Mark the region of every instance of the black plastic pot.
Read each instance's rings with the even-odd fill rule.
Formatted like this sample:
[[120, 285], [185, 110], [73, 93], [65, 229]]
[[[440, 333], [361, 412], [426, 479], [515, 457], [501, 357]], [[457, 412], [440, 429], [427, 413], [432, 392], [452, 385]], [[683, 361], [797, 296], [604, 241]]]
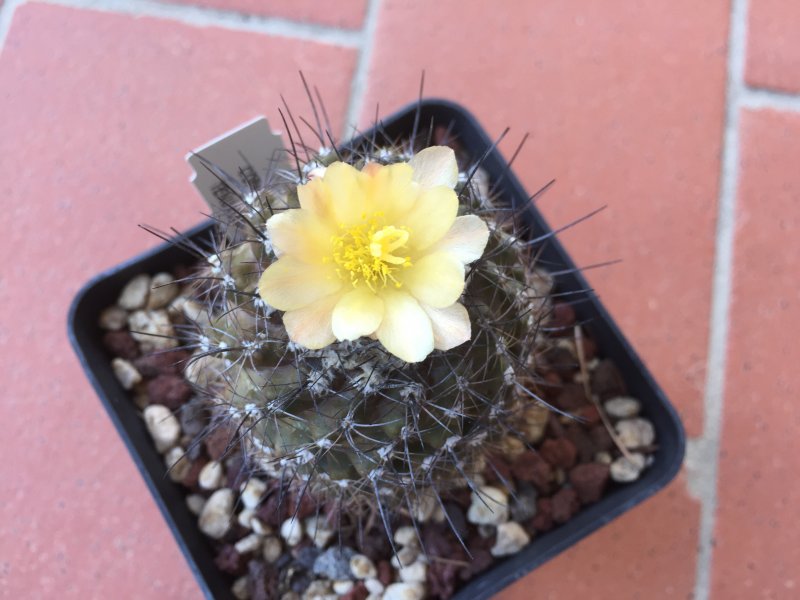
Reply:
[[[189, 257], [176, 247], [164, 245], [97, 276], [80, 291], [72, 304], [68, 318], [69, 338], [87, 374], [143, 476], [206, 596], [210, 598], [231, 598], [230, 583], [214, 565], [211, 544], [198, 529], [196, 519], [186, 507], [183, 488], [166, 478], [163, 459], [155, 449], [136, 408], [112, 373], [109, 358], [101, 343], [102, 333], [97, 324], [99, 311], [114, 303], [125, 283], [137, 274], [168, 271], [177, 264], [189, 262]], [[591, 292], [583, 292], [573, 298], [577, 315], [597, 344], [599, 354], [612, 360], [622, 373], [630, 393], [643, 403], [644, 414], [655, 426], [658, 444], [654, 464], [634, 483], [614, 487], [598, 502], [584, 509], [566, 524], [538, 537], [524, 550], [502, 561], [472, 581], [455, 596], [460, 600], [472, 600], [488, 598], [663, 488], [679, 470], [684, 455], [685, 435], [677, 414], [649, 372], [600, 302]], [[422, 103], [419, 124], [424, 131], [432, 122], [446, 127], [474, 159], [488, 153], [483, 164], [498, 192], [518, 205], [528, 202], [528, 195], [476, 120], [460, 106], [446, 101], [429, 100]], [[559, 242], [551, 237], [545, 243], [540, 257], [552, 272], [564, 272], [556, 277], [559, 292], [588, 290], [589, 286]], [[416, 104], [383, 121], [381, 129], [391, 137], [407, 136], [413, 130]], [[535, 207], [531, 207], [526, 217], [532, 236], [540, 236], [552, 231]], [[209, 240], [211, 224], [206, 222], [185, 235], [196, 239]]]

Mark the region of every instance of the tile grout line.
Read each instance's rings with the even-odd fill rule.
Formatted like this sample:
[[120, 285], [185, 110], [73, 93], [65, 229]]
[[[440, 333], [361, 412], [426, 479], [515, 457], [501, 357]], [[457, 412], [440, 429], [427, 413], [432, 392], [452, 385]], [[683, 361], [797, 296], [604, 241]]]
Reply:
[[[293, 21], [285, 18], [248, 14], [225, 10], [164, 2], [153, 0], [36, 0], [40, 3], [62, 6], [72, 8], [127, 15], [135, 17], [151, 17], [169, 20], [197, 27], [217, 27], [237, 31], [258, 33], [357, 49], [361, 47], [362, 31], [307, 22]], [[6, 12], [10, 13], [20, 5], [24, 4], [27, 0], [9, 0], [8, 7], [4, 6], [2, 16], [10, 23], [11, 15], [5, 16]], [[8, 27], [4, 20], [0, 18], [0, 45], [4, 39], [3, 35]]]
[[740, 146], [740, 117], [743, 101], [747, 91], [744, 84], [744, 75], [747, 37], [748, 0], [732, 0], [728, 48], [726, 102], [716, 235], [706, 381], [704, 396], [704, 429], [701, 438], [691, 441], [687, 454], [687, 465], [690, 471], [690, 490], [701, 502], [694, 600], [708, 600], [711, 593], [712, 567], [715, 523], [718, 500], [717, 485], [727, 362], [727, 344], [729, 336], [735, 229], [735, 210], [739, 176]]
[[741, 98], [741, 107], [752, 110], [775, 110], [789, 112], [800, 112], [800, 93], [791, 93], [765, 88], [755, 87], [744, 85]]
[[341, 139], [348, 139], [356, 127], [363, 108], [364, 100], [367, 84], [367, 79], [371, 62], [377, 24], [377, 19], [380, 7], [380, 0], [368, 0], [363, 24], [361, 44], [355, 69], [351, 83], [349, 102], [343, 125]]

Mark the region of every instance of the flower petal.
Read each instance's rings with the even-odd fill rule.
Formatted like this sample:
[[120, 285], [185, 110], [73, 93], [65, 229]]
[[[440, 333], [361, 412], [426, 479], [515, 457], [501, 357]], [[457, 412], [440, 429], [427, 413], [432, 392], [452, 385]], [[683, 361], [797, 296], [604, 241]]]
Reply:
[[442, 186], [438, 186], [421, 190], [416, 202], [408, 214], [402, 219], [400, 224], [408, 227], [410, 233], [409, 246], [413, 251], [418, 253], [428, 248], [441, 239], [452, 226], [456, 218], [458, 210], [458, 199], [456, 194], [452, 189]]
[[326, 265], [311, 265], [303, 262], [291, 256], [283, 256], [267, 268], [261, 276], [258, 286], [260, 297], [271, 306], [279, 310], [289, 311], [301, 308], [338, 291], [342, 287], [342, 282], [336, 275], [332, 268]]
[[446, 186], [453, 189], [457, 183], [459, 174], [455, 154], [452, 148], [445, 146], [433, 146], [424, 149], [414, 155], [408, 163], [414, 170], [413, 180], [423, 187]]
[[366, 287], [356, 289], [344, 294], [338, 302], [333, 311], [332, 322], [333, 332], [338, 340], [354, 340], [360, 337], [372, 334], [379, 326], [384, 314], [384, 304], [383, 300]]
[[328, 166], [321, 184], [329, 188], [332, 217], [334, 221], [333, 225], [349, 227], [361, 221], [366, 208], [365, 188], [367, 176], [348, 164], [341, 162], [335, 162]]
[[439, 252], [424, 256], [409, 268], [398, 272], [398, 280], [406, 287], [410, 293], [422, 303], [437, 308], [441, 308], [449, 306], [456, 302], [463, 292], [465, 281], [465, 266], [456, 258], [447, 252]]
[[291, 209], [274, 214], [267, 222], [266, 227], [273, 248], [278, 256], [285, 254], [293, 256], [304, 262], [319, 264], [323, 257], [328, 256], [332, 253], [332, 245], [331, 240], [333, 233], [326, 223], [319, 218], [311, 211], [303, 209]]
[[321, 219], [328, 218], [331, 212], [331, 196], [329, 187], [323, 183], [322, 178], [315, 178], [307, 183], [297, 187], [298, 201], [302, 210], [311, 212]]
[[431, 320], [434, 339], [434, 348], [440, 350], [449, 350], [471, 339], [471, 324], [469, 315], [465, 307], [459, 303], [455, 303], [448, 307], [442, 308], [436, 308], [421, 304], [423, 309]]
[[333, 343], [336, 339], [333, 333], [331, 321], [333, 309], [340, 298], [340, 294], [334, 294], [316, 301], [303, 308], [287, 311], [283, 317], [283, 322], [290, 339], [294, 342], [311, 349], [319, 349]]
[[484, 251], [489, 237], [489, 230], [484, 220], [475, 215], [467, 215], [456, 218], [451, 228], [436, 245], [429, 250], [433, 252], [446, 251], [454, 256], [464, 264], [468, 264], [480, 258]]
[[369, 201], [367, 213], [382, 213], [386, 223], [391, 224], [398, 218], [408, 213], [417, 199], [419, 192], [419, 187], [412, 182], [413, 170], [407, 163], [398, 163], [382, 166], [375, 163], [369, 163], [364, 171], [370, 174], [365, 183], [365, 193]]
[[420, 362], [434, 349], [431, 321], [415, 299], [409, 294], [388, 289], [381, 290], [381, 296], [384, 302], [384, 317], [377, 331], [377, 338], [389, 352], [407, 362]]

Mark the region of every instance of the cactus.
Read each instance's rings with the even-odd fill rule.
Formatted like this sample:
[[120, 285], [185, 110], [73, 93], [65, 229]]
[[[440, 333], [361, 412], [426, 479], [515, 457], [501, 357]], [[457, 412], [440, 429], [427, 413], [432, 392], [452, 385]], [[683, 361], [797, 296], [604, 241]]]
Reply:
[[512, 209], [491, 196], [485, 173], [475, 164], [461, 166], [456, 189], [460, 215], [476, 215], [487, 224], [491, 235], [483, 255], [468, 267], [462, 300], [472, 323], [472, 339], [449, 350], [434, 350], [424, 361], [409, 363], [388, 352], [379, 341], [368, 337], [336, 342], [318, 349], [308, 349], [290, 341], [280, 313], [259, 297], [258, 285], [265, 269], [277, 259], [265, 226], [272, 216], [298, 206], [298, 188], [336, 162], [344, 161], [360, 170], [366, 165], [406, 162], [426, 144], [417, 136], [400, 144], [372, 139], [351, 148], [341, 157], [333, 146], [308, 154], [294, 147], [292, 154], [296, 169], [282, 168], [266, 177], [267, 185], [235, 190], [226, 203], [214, 249], [207, 256], [207, 263], [194, 278], [201, 307], [182, 336], [194, 353], [185, 374], [212, 406], [212, 427], [226, 427], [235, 432], [233, 441], [241, 444], [251, 468], [268, 472], [322, 501], [335, 497], [341, 506], [364, 506], [378, 509], [388, 529], [387, 514], [397, 510], [417, 515], [449, 489], [475, 485], [475, 476], [485, 468], [485, 455], [514, 438], [527, 442], [526, 428], [531, 411], [542, 411], [537, 388], [537, 360], [543, 344], [538, 325], [547, 311], [552, 280], [534, 265], [531, 248], [515, 231]]

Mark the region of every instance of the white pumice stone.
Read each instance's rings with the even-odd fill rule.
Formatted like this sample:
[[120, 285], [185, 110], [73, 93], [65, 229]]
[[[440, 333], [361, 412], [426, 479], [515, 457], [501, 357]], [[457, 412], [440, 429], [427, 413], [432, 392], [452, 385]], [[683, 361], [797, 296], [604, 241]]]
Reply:
[[193, 515], [199, 516], [201, 513], [206, 502], [205, 498], [199, 494], [189, 494], [186, 498], [186, 504], [188, 508]]
[[248, 579], [246, 575], [236, 579], [232, 586], [231, 591], [234, 597], [238, 600], [248, 600], [251, 598]]
[[252, 509], [256, 508], [267, 489], [267, 485], [263, 480], [255, 478], [250, 478], [241, 488], [241, 501], [244, 506]]
[[613, 459], [612, 455], [606, 451], [599, 451], [594, 456], [594, 461], [600, 464], [609, 465], [612, 463]]
[[250, 518], [249, 523], [250, 528], [256, 533], [263, 536], [271, 534], [273, 531], [271, 527], [263, 522], [259, 517], [254, 515]]
[[128, 324], [131, 335], [139, 344], [142, 352], [147, 353], [176, 347], [178, 343], [169, 315], [163, 310], [137, 310], [128, 316]]
[[276, 537], [271, 535], [264, 538], [262, 549], [262, 555], [265, 561], [269, 563], [274, 563], [283, 555], [283, 547], [281, 541]]
[[198, 475], [198, 483], [199, 487], [205, 490], [214, 490], [221, 487], [224, 477], [224, 469], [220, 461], [209, 461], [206, 465], [205, 464]]
[[355, 585], [353, 581], [346, 580], [333, 581], [332, 587], [333, 591], [338, 595], [344, 595], [350, 592]]
[[418, 539], [416, 531], [413, 526], [402, 526], [397, 529], [394, 534], [394, 539], [395, 543], [401, 546], [411, 546], [418, 547]]
[[509, 515], [508, 497], [507, 493], [498, 488], [490, 486], [482, 486], [477, 493], [472, 491], [471, 500], [471, 504], [467, 513], [467, 520], [473, 524], [484, 525], [496, 525], [508, 521]]
[[247, 529], [251, 529], [251, 520], [255, 515], [255, 510], [245, 508], [238, 513], [237, 517], [237, 521], [239, 525]]
[[321, 580], [316, 580], [311, 582], [311, 583], [302, 595], [302, 600], [337, 600], [337, 596], [332, 593], [331, 584], [329, 581]]
[[245, 554], [258, 551], [260, 548], [262, 543], [263, 537], [257, 534], [253, 533], [236, 542], [234, 546], [236, 550], [239, 554]]
[[630, 460], [624, 456], [619, 457], [610, 464], [610, 476], [612, 480], [621, 483], [628, 483], [638, 479], [646, 464], [646, 458], [642, 453], [630, 453]]
[[111, 306], [101, 312], [98, 321], [99, 326], [103, 329], [109, 331], [117, 331], [121, 329], [126, 325], [128, 314], [126, 310], [118, 306]]
[[146, 407], [143, 412], [146, 427], [152, 438], [158, 451], [162, 453], [177, 444], [181, 433], [181, 429], [178, 420], [168, 408], [162, 405], [154, 404]]
[[383, 596], [383, 600], [422, 600], [425, 595], [425, 589], [420, 583], [410, 583], [402, 582], [400, 583], [393, 583], [386, 587]]
[[164, 461], [168, 470], [168, 474], [171, 480], [177, 483], [183, 480], [191, 467], [191, 463], [186, 456], [184, 449], [179, 446], [175, 446], [166, 452], [164, 456]]
[[307, 518], [304, 523], [307, 535], [314, 543], [317, 548], [322, 549], [326, 547], [333, 536], [334, 532], [327, 524], [324, 518], [315, 515]]
[[635, 417], [638, 415], [641, 409], [641, 403], [635, 398], [619, 396], [609, 399], [603, 405], [606, 412], [609, 416], [615, 419], [623, 419]]
[[615, 426], [620, 442], [627, 448], [633, 449], [652, 445], [655, 440], [655, 430], [651, 422], [642, 418], [632, 418], [619, 421]]
[[122, 308], [126, 310], [136, 310], [145, 306], [149, 296], [151, 279], [149, 275], [145, 274], [141, 274], [131, 279], [124, 287], [118, 299], [117, 304]]
[[151, 287], [146, 306], [150, 310], [164, 308], [179, 294], [180, 290], [179, 286], [174, 284], [174, 278], [168, 273], [158, 273], [151, 279]]
[[368, 579], [377, 577], [377, 569], [373, 561], [363, 554], [357, 554], [350, 558], [350, 569], [353, 576], [357, 579]]
[[381, 581], [374, 577], [364, 579], [364, 585], [368, 592], [373, 595], [380, 595], [385, 591], [385, 587]]
[[142, 381], [142, 376], [131, 362], [121, 358], [114, 358], [111, 363], [112, 369], [115, 376], [125, 390], [129, 390]]
[[289, 546], [295, 546], [300, 542], [304, 534], [302, 522], [294, 518], [289, 518], [282, 523], [280, 530], [280, 534]]
[[199, 527], [205, 534], [213, 539], [220, 539], [226, 534], [230, 527], [233, 515], [233, 510], [235, 498], [235, 494], [232, 489], [224, 488], [214, 492], [207, 500], [199, 519]]
[[417, 561], [412, 564], [404, 568], [399, 571], [400, 579], [405, 582], [412, 583], [425, 583], [427, 576], [427, 565], [421, 561]]
[[497, 526], [497, 536], [495, 544], [490, 551], [493, 556], [500, 557], [510, 555], [519, 551], [530, 542], [530, 537], [520, 524], [510, 521], [511, 522], [502, 523]]
[[393, 555], [390, 561], [391, 565], [396, 569], [408, 566], [415, 562], [419, 554], [419, 552], [417, 548], [411, 546], [407, 546], [398, 550], [396, 554]]

